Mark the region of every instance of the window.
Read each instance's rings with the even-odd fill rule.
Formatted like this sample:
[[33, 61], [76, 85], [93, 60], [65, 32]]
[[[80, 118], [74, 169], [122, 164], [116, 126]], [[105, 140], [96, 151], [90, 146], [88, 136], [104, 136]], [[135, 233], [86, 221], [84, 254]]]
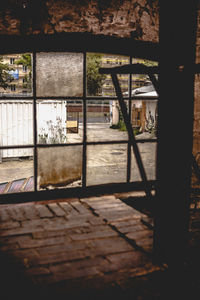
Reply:
[[27, 65], [24, 65], [22, 66], [23, 72], [27, 72], [28, 68]]
[[10, 64], [14, 64], [15, 62], [15, 58], [10, 58]]
[[10, 90], [12, 91], [16, 91], [16, 85], [12, 84], [10, 86]]
[[[131, 146], [110, 76], [106, 84], [112, 87], [112, 91], [104, 96], [103, 92], [93, 96], [88, 94], [87, 83], [88, 54], [84, 53], [56, 52], [36, 52], [31, 55], [33, 64], [30, 70], [33, 79], [30, 83], [33, 93], [21, 93], [18, 98], [13, 99], [12, 94], [0, 97], [1, 132], [2, 140], [0, 147], [1, 161], [0, 170], [4, 167], [4, 163], [9, 162], [9, 176], [5, 177], [0, 175], [0, 194], [23, 192], [53, 192], [66, 191], [69, 195], [71, 191], [88, 189], [100, 185], [114, 185], [120, 183], [125, 184], [131, 182], [142, 182], [131, 150]], [[150, 181], [155, 179], [155, 152], [156, 139], [143, 143], [140, 147], [145, 159], [144, 166]], [[128, 90], [131, 86], [131, 77], [123, 74], [121, 83], [125, 81], [123, 94], [126, 98], [127, 110], [131, 120], [132, 114], [132, 99]], [[135, 117], [139, 123], [143, 112], [141, 107]], [[112, 61], [114, 62], [120, 59], [113, 54]], [[11, 84], [11, 92], [16, 91], [16, 86]], [[16, 172], [16, 165], [20, 165], [20, 172]], [[127, 59], [120, 58], [123, 63], [127, 63]], [[146, 151], [143, 144], [149, 144]], [[149, 103], [148, 110], [152, 109]], [[141, 144], [139, 138], [137, 143]], [[25, 77], [22, 82], [25, 83]]]

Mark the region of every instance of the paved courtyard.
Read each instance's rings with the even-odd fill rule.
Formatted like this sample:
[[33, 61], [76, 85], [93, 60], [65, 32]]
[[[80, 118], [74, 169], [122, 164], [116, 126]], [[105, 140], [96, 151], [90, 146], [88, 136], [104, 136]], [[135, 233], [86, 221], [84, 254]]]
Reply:
[[[127, 144], [115, 144], [111, 145], [105, 144], [107, 145], [89, 145], [87, 148], [87, 185], [91, 185], [111, 183], [126, 182], [127, 172]], [[0, 164], [0, 183], [9, 182], [20, 179], [33, 177], [33, 159], [27, 158], [29, 159], [23, 159], [11, 161], [6, 161]], [[120, 131], [109, 127], [109, 123], [99, 123], [94, 124], [88, 123], [87, 132], [88, 141], [90, 142], [118, 140], [127, 140], [127, 132]], [[155, 165], [156, 143], [140, 143], [138, 145], [146, 172], [148, 180], [155, 179]], [[131, 170], [131, 181], [139, 181], [141, 180], [137, 165], [133, 154], [132, 153]], [[68, 143], [77, 143], [82, 141], [83, 135], [82, 125], [80, 125], [78, 133], [74, 133], [68, 134]], [[137, 139], [144, 138], [151, 138], [152, 136], [147, 133], [136, 136]]]

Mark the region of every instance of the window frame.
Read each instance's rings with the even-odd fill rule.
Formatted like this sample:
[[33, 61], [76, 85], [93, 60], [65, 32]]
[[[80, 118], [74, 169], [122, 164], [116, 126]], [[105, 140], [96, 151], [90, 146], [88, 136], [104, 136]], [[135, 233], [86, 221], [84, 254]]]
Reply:
[[[80, 51], [76, 53], [83, 53], [83, 93], [82, 97], [69, 97], [71, 96], [63, 97], [46, 97], [37, 96], [36, 92], [37, 84], [36, 72], [37, 56], [41, 51], [30, 51], [32, 55], [32, 77], [33, 91], [32, 96], [21, 96], [19, 97], [15, 96], [11, 97], [7, 96], [1, 96], [0, 101], [3, 100], [13, 99], [18, 100], [20, 99], [33, 101], [33, 145], [0, 146], [0, 151], [6, 149], [29, 148], [33, 148], [34, 178], [34, 191], [8, 194], [0, 194], [0, 204], [4, 203], [5, 204], [32, 201], [37, 201], [62, 197], [70, 197], [79, 195], [95, 195], [98, 193], [110, 193], [124, 191], [143, 190], [143, 185], [142, 181], [134, 182], [130, 182], [131, 175], [131, 144], [129, 140], [95, 141], [97, 142], [87, 141], [87, 104], [91, 100], [112, 100], [117, 101], [117, 96], [87, 96], [86, 70], [87, 58], [87, 54], [90, 51]], [[56, 99], [65, 101], [70, 100], [81, 100], [83, 105], [83, 139], [81, 143], [45, 144], [38, 144], [37, 137], [37, 109], [36, 105], [38, 99], [43, 100], [47, 100]], [[57, 147], [76, 146], [81, 144], [83, 148], [82, 157], [82, 187], [55, 189], [51, 190], [38, 190], [37, 184], [38, 172], [37, 149], [45, 147]], [[127, 152], [126, 183], [119, 183], [99, 184], [95, 186], [87, 186], [87, 146], [92, 145], [103, 145], [106, 144], [127, 144]], [[123, 98], [128, 101], [129, 117], [131, 121], [131, 101], [136, 99], [131, 96], [132, 86], [132, 76], [130, 73], [128, 82], [129, 88], [129, 95]], [[157, 142], [157, 139], [148, 139], [146, 140], [137, 140], [137, 143], [153, 142], [153, 143]], [[155, 189], [156, 180], [148, 180], [151, 189]], [[129, 59], [129, 63], [132, 64], [132, 56], [127, 55]], [[61, 52], [74, 53], [75, 51], [63, 51]], [[144, 98], [137, 97], [137, 100], [144, 100]], [[52, 51], [42, 51], [47, 53]]]

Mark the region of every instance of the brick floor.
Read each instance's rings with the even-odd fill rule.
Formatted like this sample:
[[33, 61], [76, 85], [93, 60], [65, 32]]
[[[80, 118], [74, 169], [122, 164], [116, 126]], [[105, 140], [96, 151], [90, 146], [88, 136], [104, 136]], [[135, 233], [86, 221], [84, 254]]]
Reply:
[[[43, 297], [49, 293], [56, 296], [67, 295], [76, 296], [94, 293], [100, 295], [120, 295], [125, 295], [126, 287], [135, 284], [135, 280], [139, 278], [144, 282], [144, 278], [163, 271], [164, 267], [153, 264], [151, 256], [152, 244], [152, 227], [147, 225], [147, 216], [122, 202], [117, 195], [65, 200], [64, 199], [42, 203], [37, 203], [6, 205], [0, 206], [0, 246], [2, 266], [1, 270], [5, 283], [9, 282], [15, 292], [28, 299], [37, 293]], [[144, 291], [142, 287], [134, 287], [135, 299], [151, 299], [143, 297]], [[25, 292], [27, 286], [29, 289], [29, 298]], [[2, 290], [9, 296], [9, 289]], [[15, 272], [19, 275], [13, 278]]]

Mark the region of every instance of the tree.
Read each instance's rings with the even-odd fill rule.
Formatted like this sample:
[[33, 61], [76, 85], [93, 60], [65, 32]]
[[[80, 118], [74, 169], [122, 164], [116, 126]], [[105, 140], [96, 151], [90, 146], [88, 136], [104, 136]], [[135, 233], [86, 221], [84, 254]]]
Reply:
[[32, 90], [32, 79], [31, 81], [32, 73], [32, 61], [31, 54], [27, 53], [23, 54], [22, 54], [20, 59], [18, 59], [15, 63], [15, 64], [24, 66], [25, 68], [26, 66], [29, 71], [28, 75], [25, 75], [24, 78], [23, 88], [27, 90], [29, 92], [33, 91]]
[[11, 75], [10, 71], [14, 70], [7, 64], [3, 63], [3, 56], [0, 56], [0, 87], [4, 88], [2, 89], [7, 89], [7, 88], [9, 85], [14, 79], [15, 78]]
[[87, 55], [87, 89], [88, 95], [89, 95], [93, 96], [98, 95], [101, 93], [101, 89], [104, 82], [106, 78], [106, 75], [104, 74], [100, 74], [99, 71], [100, 66], [101, 68], [102, 55], [100, 54], [94, 54], [92, 53]]

